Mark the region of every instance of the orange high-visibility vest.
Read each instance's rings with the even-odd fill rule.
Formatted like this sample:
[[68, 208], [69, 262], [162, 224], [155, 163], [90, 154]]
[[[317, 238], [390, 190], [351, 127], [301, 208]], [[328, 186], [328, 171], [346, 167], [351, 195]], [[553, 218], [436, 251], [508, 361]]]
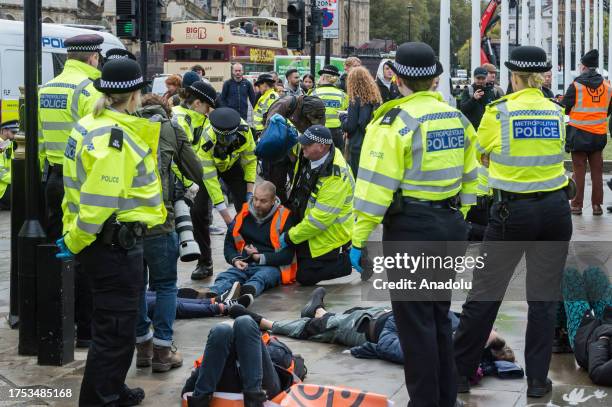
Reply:
[[[277, 209], [272, 219], [270, 230], [270, 240], [276, 252], [281, 251], [280, 236], [281, 232], [290, 214], [290, 210], [281, 205]], [[244, 219], [249, 213], [249, 207], [248, 203], [244, 203], [240, 213], [236, 214], [235, 224], [232, 233], [236, 249], [240, 252], [242, 252], [246, 244], [246, 242], [240, 234]], [[290, 265], [280, 266], [282, 284], [291, 284], [295, 282], [297, 270], [297, 262], [295, 254]]]
[[603, 135], [607, 134], [607, 117], [609, 104], [612, 99], [612, 87], [609, 82], [604, 80], [602, 84], [596, 89], [589, 88], [577, 82], [573, 82], [576, 90], [575, 104], [569, 115], [570, 120], [569, 125], [595, 134], [599, 134]]

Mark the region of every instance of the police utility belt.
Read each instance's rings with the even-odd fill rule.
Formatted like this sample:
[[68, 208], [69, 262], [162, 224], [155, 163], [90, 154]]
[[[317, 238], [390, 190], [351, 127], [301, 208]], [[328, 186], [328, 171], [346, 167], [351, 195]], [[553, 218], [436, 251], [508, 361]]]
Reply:
[[105, 245], [126, 250], [133, 249], [136, 245], [144, 236], [146, 228], [144, 224], [140, 222], [120, 222], [117, 220], [115, 214], [111, 218], [107, 219], [98, 235], [98, 240]]
[[416, 205], [423, 206], [435, 209], [445, 209], [458, 210], [461, 205], [460, 199], [458, 195], [442, 200], [424, 200], [407, 196], [403, 196], [399, 188], [394, 194], [392, 203], [388, 208], [384, 216], [383, 221], [385, 224], [389, 222], [391, 217], [407, 211], [410, 205]]
[[565, 192], [569, 200], [573, 199], [576, 194], [576, 185], [573, 179], [569, 177], [568, 184], [564, 187], [556, 190], [550, 191], [540, 191], [528, 193], [519, 193], [509, 192], [497, 189], [493, 189], [493, 198], [495, 202], [506, 202], [519, 200], [532, 199], [540, 199], [550, 194], [555, 193], [561, 191]]

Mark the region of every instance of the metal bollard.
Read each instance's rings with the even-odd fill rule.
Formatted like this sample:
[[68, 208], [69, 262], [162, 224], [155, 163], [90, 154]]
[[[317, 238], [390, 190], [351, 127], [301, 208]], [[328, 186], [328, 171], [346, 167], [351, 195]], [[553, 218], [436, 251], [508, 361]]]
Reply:
[[10, 248], [11, 252], [10, 269], [10, 308], [8, 322], [12, 329], [17, 329], [19, 321], [19, 301], [18, 278], [18, 233], [25, 220], [25, 162], [24, 158], [25, 144], [25, 137], [21, 134], [17, 134], [15, 143], [14, 154], [11, 165], [11, 241]]

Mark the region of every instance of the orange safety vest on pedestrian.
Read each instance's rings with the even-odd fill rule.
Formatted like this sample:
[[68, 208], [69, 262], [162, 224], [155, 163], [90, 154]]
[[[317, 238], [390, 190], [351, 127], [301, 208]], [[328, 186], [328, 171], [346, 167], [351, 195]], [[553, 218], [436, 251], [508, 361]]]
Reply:
[[574, 84], [576, 90], [575, 103], [570, 112], [569, 117], [570, 118], [569, 125], [573, 127], [587, 131], [591, 133], [604, 135], [607, 134], [607, 122], [608, 108], [612, 99], [612, 87], [608, 81], [604, 80], [602, 84], [596, 89], [592, 89], [575, 81]]
[[[271, 221], [270, 234], [270, 240], [276, 252], [281, 251], [280, 235], [287, 220], [290, 214], [290, 210], [281, 205], [277, 209]], [[242, 252], [246, 244], [246, 243], [240, 233], [244, 219], [249, 213], [249, 207], [248, 203], [244, 203], [240, 213], [236, 214], [235, 224], [232, 233], [236, 249], [240, 252]], [[282, 284], [286, 285], [294, 283], [296, 279], [297, 267], [297, 261], [294, 254], [292, 264], [280, 267]]]

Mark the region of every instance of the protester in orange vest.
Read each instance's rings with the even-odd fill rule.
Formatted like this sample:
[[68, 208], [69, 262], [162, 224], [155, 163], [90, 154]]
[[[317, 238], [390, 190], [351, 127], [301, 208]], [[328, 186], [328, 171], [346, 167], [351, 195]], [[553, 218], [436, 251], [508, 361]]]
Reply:
[[244, 316], [235, 320], [233, 326], [222, 322], [211, 329], [206, 342], [203, 357], [196, 364], [196, 368], [181, 391], [181, 396], [193, 392], [187, 398], [187, 407], [208, 407], [211, 403], [214, 392], [243, 393], [245, 407], [263, 407], [264, 401], [272, 399], [295, 383], [304, 378], [306, 370], [301, 357], [294, 355], [286, 345], [274, 338], [262, 334], [256, 322], [250, 316]]
[[567, 130], [566, 152], [571, 152], [574, 176], [573, 177], [577, 187], [577, 193], [571, 204], [571, 210], [573, 215], [582, 215], [586, 166], [587, 160], [591, 169], [592, 191], [591, 199], [593, 215], [598, 216], [603, 214], [601, 206], [603, 202], [603, 157], [602, 152], [606, 145], [608, 128], [607, 119], [611, 112], [612, 88], [609, 82], [597, 72], [599, 55], [599, 51], [595, 49], [588, 52], [582, 57], [580, 67], [580, 74], [568, 88], [562, 101], [570, 120]]
[[264, 181], [255, 187], [253, 197], [242, 208], [228, 228], [224, 250], [225, 260], [233, 266], [218, 275], [213, 285], [206, 290], [206, 296], [210, 298], [218, 296], [231, 298], [235, 293], [227, 291], [235, 290], [234, 283], [240, 283], [240, 295], [250, 294], [257, 297], [266, 289], [272, 288], [280, 284], [290, 284], [294, 282], [297, 269], [297, 265], [293, 249], [289, 247], [282, 249], [279, 239], [280, 235], [294, 225], [289, 210], [280, 204], [274, 184], [268, 181]]

